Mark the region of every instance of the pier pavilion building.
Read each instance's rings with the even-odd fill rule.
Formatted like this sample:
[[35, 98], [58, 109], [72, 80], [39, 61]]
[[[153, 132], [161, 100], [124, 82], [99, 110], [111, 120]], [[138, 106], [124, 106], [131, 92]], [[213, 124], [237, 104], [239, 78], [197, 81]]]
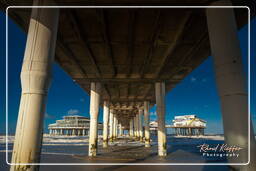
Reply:
[[184, 115], [182, 116], [175, 116], [174, 120], [173, 121], [173, 125], [170, 127], [174, 128], [175, 132], [176, 135], [181, 136], [179, 135], [188, 136], [195, 136], [204, 135], [204, 130], [206, 127], [206, 121], [199, 118], [195, 115]]
[[[90, 121], [90, 119], [86, 117], [77, 115], [72, 115], [68, 116], [64, 116], [62, 120], [57, 120], [56, 123], [50, 124], [48, 126], [50, 136], [51, 135], [63, 135], [82, 136], [89, 135]], [[98, 123], [98, 126], [99, 134], [102, 134], [102, 123]]]

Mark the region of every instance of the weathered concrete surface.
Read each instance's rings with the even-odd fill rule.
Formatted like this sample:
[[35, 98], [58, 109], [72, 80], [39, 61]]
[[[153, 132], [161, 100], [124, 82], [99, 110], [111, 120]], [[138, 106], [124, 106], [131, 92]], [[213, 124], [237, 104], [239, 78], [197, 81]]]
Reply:
[[103, 118], [103, 147], [107, 147], [108, 145], [108, 133], [109, 117], [110, 110], [109, 107], [109, 101], [104, 101], [104, 105]]
[[[14, 148], [11, 163], [17, 164], [24, 163], [24, 165], [14, 165], [11, 168], [12, 171], [21, 170], [37, 170], [38, 166], [33, 166], [25, 165], [27, 163], [36, 163], [40, 162], [41, 140], [42, 142], [43, 121], [46, 103], [46, 99], [51, 78], [51, 66], [54, 60], [56, 38], [57, 34], [59, 11], [58, 9], [33, 9], [31, 16], [24, 58], [22, 66], [21, 77], [21, 81], [22, 91], [19, 110], [18, 120], [17, 124]], [[33, 5], [47, 5], [50, 1], [41, 2], [36, 0]]]
[[[250, 148], [255, 152], [251, 153], [251, 161], [256, 161], [256, 147], [253, 128], [250, 131], [250, 141], [248, 142], [249, 127], [248, 122], [250, 119], [248, 113], [248, 95], [245, 80], [245, 76], [242, 67], [242, 59], [238, 36], [237, 33], [237, 28], [234, 13], [232, 9], [207, 9], [207, 18], [210, 41], [212, 53], [214, 61], [215, 72], [218, 90], [220, 98], [223, 121], [225, 140], [227, 144], [242, 147], [243, 149], [240, 153], [240, 157], [230, 159], [230, 163], [245, 163], [249, 162], [248, 154], [248, 143], [250, 143]], [[211, 4], [214, 5], [233, 5], [222, 0]], [[251, 165], [244, 170], [256, 170], [256, 165]]]
[[156, 107], [158, 126], [157, 134], [158, 138], [158, 155], [161, 156], [166, 156], [167, 154], [167, 147], [166, 136], [165, 119], [165, 83], [163, 82], [159, 82], [155, 84], [156, 102]]
[[145, 127], [144, 125], [145, 129], [145, 147], [150, 147], [150, 136], [149, 123], [150, 119], [149, 116], [150, 118], [149, 113], [149, 103], [150, 102], [146, 101], [144, 103], [144, 123]]
[[91, 156], [96, 156], [97, 154], [97, 150], [98, 146], [97, 141], [98, 143], [98, 120], [99, 108], [100, 100], [101, 84], [99, 83], [92, 82], [91, 85], [90, 102], [90, 123], [89, 140], [89, 146], [88, 155]]

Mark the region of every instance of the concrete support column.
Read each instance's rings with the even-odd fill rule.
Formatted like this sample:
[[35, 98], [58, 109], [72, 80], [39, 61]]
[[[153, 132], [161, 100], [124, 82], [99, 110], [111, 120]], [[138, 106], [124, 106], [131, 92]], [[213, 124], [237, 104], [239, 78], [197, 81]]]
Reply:
[[167, 149], [166, 136], [165, 119], [165, 83], [163, 82], [158, 82], [156, 83], [155, 84], [155, 88], [156, 104], [156, 108], [158, 120], [158, 155], [161, 156], [166, 156], [167, 154]]
[[143, 117], [142, 119], [143, 115], [143, 109], [139, 109], [138, 121], [139, 133], [139, 138], [142, 143], [143, 139], [143, 122], [142, 124]]
[[90, 124], [89, 141], [89, 148], [88, 155], [91, 156], [96, 156], [97, 152], [98, 134], [98, 118], [99, 110], [100, 98], [101, 84], [97, 82], [93, 82], [91, 83], [90, 100]]
[[145, 127], [144, 125], [145, 129], [145, 147], [150, 147], [150, 138], [149, 123], [149, 103], [150, 102], [146, 101], [144, 103], [144, 123]]
[[[44, 112], [45, 114], [46, 99], [51, 78], [51, 67], [54, 60], [56, 39], [58, 23], [59, 10], [46, 8], [42, 9], [38, 8], [33, 8], [30, 20], [25, 52], [22, 67], [21, 76], [20, 74], [21, 81], [22, 93], [21, 95], [19, 111], [12, 157], [12, 163], [40, 163], [41, 145], [42, 139]], [[38, 170], [40, 166], [32, 165], [27, 165], [12, 165], [10, 170]], [[48, 0], [40, 1], [35, 0], [33, 4], [41, 6], [50, 4]]]
[[104, 105], [103, 118], [103, 146], [105, 149], [108, 145], [108, 124], [109, 120], [108, 122], [109, 118], [109, 103], [108, 101], [104, 101]]
[[115, 115], [114, 114], [114, 118], [113, 129], [113, 139], [114, 141], [117, 137], [117, 119]]
[[136, 117], [137, 131], [137, 135], [139, 141], [140, 138], [140, 132], [139, 127], [140, 129], [139, 124], [139, 114], [137, 114]]
[[116, 115], [116, 119], [115, 130], [115, 138], [119, 137], [118, 136], [118, 120]]
[[131, 138], [134, 136], [134, 132], [133, 123], [133, 119], [134, 118], [130, 119], [130, 127], [129, 134]]
[[134, 137], [136, 138], [137, 137], [136, 126], [136, 114], [134, 118], [133, 118], [134, 132]]
[[110, 110], [109, 125], [109, 141], [112, 142], [113, 142], [113, 135], [114, 127], [113, 129], [114, 121], [114, 116], [113, 111], [114, 113], [113, 109]]
[[[248, 113], [248, 95], [246, 89], [245, 76], [242, 67], [242, 59], [237, 32], [237, 29], [235, 17], [233, 9], [217, 8], [212, 8], [206, 10], [208, 27], [211, 50], [214, 61], [215, 73], [218, 91], [220, 97], [224, 131], [225, 142], [230, 146], [233, 145], [244, 148], [239, 151], [239, 157], [228, 158], [230, 163], [247, 163], [249, 159], [248, 156], [248, 144], [250, 144], [251, 154], [250, 159], [251, 163], [249, 166], [237, 167], [241, 170], [256, 170], [256, 163], [252, 161], [256, 161], [256, 146], [254, 134]], [[233, 5], [229, 2], [224, 0], [212, 3], [212, 5]], [[249, 126], [251, 124], [250, 135], [248, 135], [249, 130]], [[248, 137], [251, 140], [248, 142]]]
[[138, 125], [138, 114], [136, 114], [135, 119], [134, 126], [135, 124], [135, 136], [137, 140], [139, 138]]
[[122, 124], [120, 122], [119, 127], [119, 136], [122, 136], [123, 134]]
[[140, 132], [139, 127], [140, 129], [139, 124], [139, 114], [136, 115], [136, 120], [137, 134], [137, 138], [140, 139]]

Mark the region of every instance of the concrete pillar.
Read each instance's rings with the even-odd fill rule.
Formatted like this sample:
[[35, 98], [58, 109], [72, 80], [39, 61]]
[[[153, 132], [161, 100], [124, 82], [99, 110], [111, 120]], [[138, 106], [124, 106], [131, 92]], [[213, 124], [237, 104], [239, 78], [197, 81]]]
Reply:
[[149, 103], [150, 102], [146, 101], [144, 103], [144, 119], [145, 135], [145, 147], [150, 147], [150, 138], [149, 123]]
[[[235, 17], [233, 9], [218, 9], [212, 8], [206, 10], [208, 27], [211, 50], [214, 61], [215, 73], [218, 91], [220, 97], [224, 131], [225, 142], [229, 145], [235, 145], [243, 148], [244, 149], [239, 151], [239, 157], [228, 158], [230, 163], [246, 163], [249, 161], [248, 154], [248, 144], [250, 144], [251, 153], [251, 157], [250, 161], [256, 161], [256, 146], [253, 129], [250, 120], [248, 117], [248, 95], [246, 89], [245, 76], [242, 67], [242, 59], [237, 32], [237, 29]], [[238, 167], [241, 171], [242, 169], [249, 170], [256, 170], [256, 162], [242, 168]], [[211, 4], [214, 5], [232, 5], [229, 1], [217, 1]], [[251, 124], [250, 135], [248, 135], [249, 127]], [[251, 140], [248, 142], [248, 137]]]
[[98, 118], [99, 110], [100, 98], [101, 84], [97, 82], [93, 82], [91, 83], [90, 100], [90, 124], [89, 141], [89, 148], [88, 155], [91, 156], [96, 156], [97, 152], [98, 134]]
[[134, 137], [136, 138], [137, 137], [136, 124], [136, 114], [135, 117], [133, 119], [134, 133]]
[[138, 114], [136, 114], [134, 122], [135, 130], [135, 138], [138, 139], [139, 138], [138, 127]]
[[117, 138], [118, 134], [118, 120], [116, 115], [115, 119], [116, 117], [115, 130], [115, 138]]
[[117, 137], [117, 120], [116, 115], [114, 115], [114, 119], [112, 120], [114, 120], [113, 125], [113, 139], [114, 141]]
[[52, 135], [52, 129], [49, 129], [49, 135]]
[[113, 111], [114, 113], [113, 109], [110, 110], [109, 123], [109, 141], [112, 142], [113, 142], [113, 135], [114, 127], [113, 129], [114, 121], [114, 116]]
[[143, 109], [139, 109], [138, 121], [139, 131], [139, 136], [141, 143], [143, 140], [143, 122], [142, 124], [143, 117], [142, 119], [143, 115]]
[[139, 124], [139, 114], [137, 114], [136, 117], [136, 123], [137, 131], [137, 135], [138, 141], [140, 138], [140, 132], [139, 127], [140, 129]]
[[158, 155], [161, 156], [166, 156], [167, 154], [167, 147], [166, 138], [165, 121], [165, 83], [163, 82], [158, 82], [156, 83], [155, 84], [155, 88], [156, 104], [156, 108], [158, 120]]
[[139, 114], [137, 114], [136, 117], [137, 131], [137, 137], [139, 141], [140, 139], [140, 132], [139, 127], [140, 129], [139, 124]]
[[133, 119], [134, 118], [130, 119], [130, 128], [129, 132], [131, 139], [134, 135], [134, 130], [133, 123]]
[[104, 101], [104, 105], [103, 118], [103, 146], [105, 149], [108, 145], [108, 128], [109, 112], [109, 103], [108, 101]]
[[[46, 103], [46, 99], [51, 78], [51, 67], [54, 60], [56, 38], [57, 32], [59, 9], [46, 9], [48, 8], [41, 9], [33, 8], [30, 20], [25, 52], [22, 67], [21, 76], [21, 85], [22, 89], [16, 132], [12, 157], [12, 163], [39, 163], [40, 161], [41, 147], [43, 127], [43, 121]], [[38, 170], [40, 166], [32, 165], [27, 165], [12, 165], [10, 170]], [[35, 0], [33, 5], [49, 5], [49, 1], [37, 1]]]
[[119, 136], [122, 136], [123, 134], [122, 124], [120, 122], [119, 127]]
[[83, 129], [83, 131], [82, 135], [85, 136], [85, 129]]

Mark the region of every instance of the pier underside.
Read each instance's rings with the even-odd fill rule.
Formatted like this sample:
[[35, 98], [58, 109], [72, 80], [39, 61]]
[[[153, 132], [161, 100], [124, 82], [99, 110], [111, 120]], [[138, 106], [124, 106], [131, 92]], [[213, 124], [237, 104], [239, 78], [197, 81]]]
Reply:
[[[53, 61], [57, 62], [79, 86], [90, 95], [90, 114], [88, 156], [95, 158], [99, 152], [98, 147], [98, 125], [99, 107], [103, 106], [103, 148], [108, 148], [110, 144], [117, 141], [119, 136], [123, 137], [124, 129], [131, 139], [144, 144], [145, 148], [152, 147], [149, 126], [149, 108], [156, 104], [157, 122], [157, 152], [160, 157], [168, 156], [168, 147], [165, 122], [166, 94], [212, 54], [214, 62], [215, 75], [222, 111], [225, 138], [225, 142], [230, 145], [235, 144], [244, 148], [239, 158], [230, 159], [229, 163], [247, 163], [249, 159], [248, 152], [249, 142], [252, 151], [256, 149], [253, 129], [248, 136], [249, 125], [248, 120], [248, 96], [242, 66], [242, 59], [237, 30], [248, 23], [248, 7], [234, 8], [181, 8], [125, 7], [119, 8], [107, 7], [41, 8], [18, 8], [10, 7], [7, 14], [28, 34], [21, 74], [22, 93], [12, 158], [12, 163], [25, 163], [25, 165], [13, 165], [10, 170], [37, 170], [39, 166], [26, 164], [40, 162], [40, 158], [44, 115], [48, 90], [52, 76], [51, 69]], [[148, 3], [144, 0], [136, 3], [103, 0], [90, 2], [79, 0], [66, 0], [62, 1], [42, 0], [27, 1], [23, 0], [7, 0], [0, 2], [1, 10], [11, 5], [31, 5], [36, 6], [61, 5], [138, 5], [142, 3], [146, 5], [189, 5], [188, 1], [182, 0], [159, 1], [153, 0]], [[217, 6], [250, 5], [250, 1], [210, 0], [197, 0], [193, 5]], [[249, 166], [247, 170], [255, 170], [256, 164]], [[253, 7], [250, 14], [255, 17], [255, 11]], [[251, 157], [251, 161], [256, 160], [255, 153]]]
[[[55, 54], [55, 60], [71, 77], [75, 82], [90, 95], [90, 82], [99, 82], [102, 84], [101, 99], [101, 105], [104, 100], [109, 100], [111, 108], [118, 110], [118, 118], [129, 118], [134, 117], [134, 113], [138, 113], [137, 108], [143, 106], [144, 101], [149, 101], [151, 106], [155, 104], [155, 90], [154, 86], [155, 82], [165, 82], [166, 92], [170, 91], [174, 87], [187, 75], [207, 58], [210, 54], [210, 50], [206, 16], [204, 8], [121, 8], [84, 8], [64, 8], [60, 9], [59, 23]], [[8, 15], [13, 18], [27, 33], [30, 19], [31, 9], [25, 8], [8, 8]], [[236, 19], [239, 28], [247, 22], [247, 9], [235, 9]], [[76, 1], [60, 1], [56, 0], [56, 5], [89, 5], [84, 1], [80, 0]], [[174, 1], [153, 1], [144, 5], [150, 5], [155, 3], [173, 5], [184, 5], [185, 1]], [[31, 5], [32, 1], [7, 1], [0, 6], [3, 7], [9, 5]], [[95, 1], [93, 5], [101, 4], [114, 5], [118, 4], [125, 5], [127, 3], [122, 4], [117, 1]], [[212, 3], [212, 0], [200, 0], [195, 2], [194, 5], [208, 5]], [[234, 5], [242, 5], [234, 1]]]

